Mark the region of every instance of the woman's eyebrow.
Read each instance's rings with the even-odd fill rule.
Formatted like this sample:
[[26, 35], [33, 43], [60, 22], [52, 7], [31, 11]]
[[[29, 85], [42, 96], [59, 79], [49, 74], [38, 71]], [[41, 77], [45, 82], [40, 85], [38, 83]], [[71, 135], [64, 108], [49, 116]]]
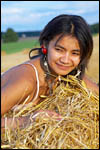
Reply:
[[56, 43], [55, 47], [59, 47], [65, 50], [67, 49], [63, 47], [64, 46], [58, 45]]
[[[60, 45], [55, 45], [55, 47], [59, 47], [65, 50], [67, 49]], [[74, 49], [71, 51], [75, 51], [80, 52], [80, 49]]]
[[73, 49], [72, 51], [80, 52], [80, 49]]

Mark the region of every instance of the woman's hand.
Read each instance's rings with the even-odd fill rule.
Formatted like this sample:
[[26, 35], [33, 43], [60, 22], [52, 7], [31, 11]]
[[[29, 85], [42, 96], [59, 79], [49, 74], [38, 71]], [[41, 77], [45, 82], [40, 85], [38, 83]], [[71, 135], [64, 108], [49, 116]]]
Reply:
[[61, 115], [53, 111], [49, 110], [41, 110], [37, 111], [27, 116], [21, 117], [12, 118], [10, 117], [11, 118], [6, 118], [2, 117], [1, 120], [1, 131], [4, 132], [6, 127], [9, 128], [16, 129], [19, 125], [19, 127], [24, 128], [31, 123], [34, 122], [37, 116], [44, 118], [50, 118], [60, 121], [62, 119]]
[[50, 110], [41, 110], [37, 111], [33, 114], [32, 114], [30, 118], [31, 118], [31, 120], [35, 121], [36, 117], [39, 116], [45, 118], [49, 117], [47, 118], [51, 117], [51, 118], [59, 121], [60, 119], [61, 121], [62, 116], [54, 111]]

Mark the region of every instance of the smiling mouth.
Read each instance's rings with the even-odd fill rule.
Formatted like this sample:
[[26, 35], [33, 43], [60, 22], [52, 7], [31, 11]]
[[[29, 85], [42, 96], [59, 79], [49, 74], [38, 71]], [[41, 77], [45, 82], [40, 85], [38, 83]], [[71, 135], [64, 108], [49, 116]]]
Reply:
[[71, 66], [65, 66], [58, 64], [56, 64], [58, 67], [59, 68], [62, 70], [67, 70], [71, 68]]

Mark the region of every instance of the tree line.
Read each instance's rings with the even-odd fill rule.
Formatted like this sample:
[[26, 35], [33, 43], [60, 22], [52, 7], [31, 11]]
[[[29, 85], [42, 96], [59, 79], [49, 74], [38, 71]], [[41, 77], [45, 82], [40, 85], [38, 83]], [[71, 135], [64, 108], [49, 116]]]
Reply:
[[[15, 32], [12, 28], [8, 28], [6, 32], [5, 33], [1, 32], [1, 37], [4, 43], [10, 42], [14, 42], [18, 41], [20, 37], [24, 37], [22, 38], [29, 37], [33, 37], [40, 36], [40, 32], [42, 31], [38, 31], [28, 32], [29, 31], [25, 32]], [[97, 24], [90, 25], [90, 29], [92, 34], [96, 34], [99, 33], [99, 23], [95, 23]]]

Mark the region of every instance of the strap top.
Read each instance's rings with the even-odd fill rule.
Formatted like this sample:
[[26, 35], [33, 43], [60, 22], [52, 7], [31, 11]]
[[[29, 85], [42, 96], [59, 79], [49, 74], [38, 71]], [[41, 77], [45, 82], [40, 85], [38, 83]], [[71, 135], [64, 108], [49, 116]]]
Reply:
[[[33, 100], [34, 102], [37, 98], [39, 93], [39, 81], [38, 72], [36, 68], [33, 64], [29, 63], [24, 63], [22, 64], [31, 65], [34, 69], [36, 74], [37, 84], [37, 91], [35, 96]], [[16, 109], [18, 107], [15, 107], [19, 105], [17, 103], [16, 105], [12, 107], [12, 110]], [[29, 96], [26, 98], [27, 99]], [[21, 104], [20, 106], [22, 106]], [[25, 102], [26, 102], [26, 101], [25, 100]]]
[[32, 66], [34, 69], [36, 74], [37, 84], [37, 91], [35, 96], [33, 100], [34, 102], [37, 98], [39, 93], [39, 81], [38, 72], [36, 68], [33, 64], [29, 63], [23, 63], [27, 65], [27, 64]]

